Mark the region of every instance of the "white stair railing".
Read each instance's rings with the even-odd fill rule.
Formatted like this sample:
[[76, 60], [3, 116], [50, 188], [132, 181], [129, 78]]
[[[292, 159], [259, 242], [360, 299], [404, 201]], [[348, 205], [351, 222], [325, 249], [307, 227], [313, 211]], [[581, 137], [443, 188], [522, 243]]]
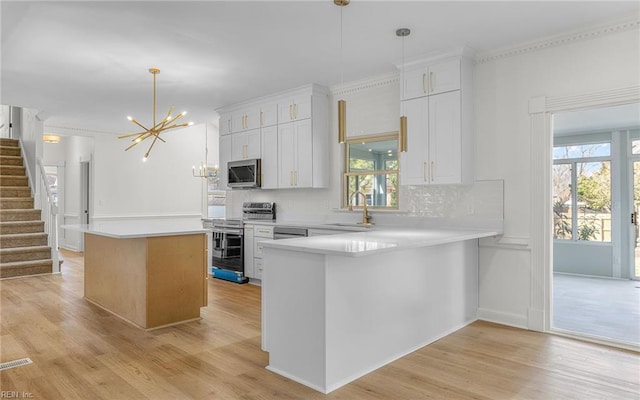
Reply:
[[58, 215], [58, 208], [53, 197], [47, 178], [47, 175], [44, 167], [40, 159], [37, 159], [36, 162], [38, 167], [40, 178], [38, 184], [38, 190], [36, 190], [36, 195], [39, 196], [38, 203], [42, 212], [42, 220], [45, 222], [44, 227], [45, 231], [48, 235], [48, 244], [51, 249], [51, 256], [53, 264], [51, 272], [56, 273], [60, 272], [58, 249], [58, 241], [57, 237], [58, 227], [58, 223], [57, 219]]

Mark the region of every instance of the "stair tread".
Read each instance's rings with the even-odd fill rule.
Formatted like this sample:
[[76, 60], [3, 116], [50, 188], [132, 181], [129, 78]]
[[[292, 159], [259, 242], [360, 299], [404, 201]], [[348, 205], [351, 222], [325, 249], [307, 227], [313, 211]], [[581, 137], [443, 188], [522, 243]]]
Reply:
[[18, 267], [30, 265], [39, 264], [52, 263], [52, 258], [47, 258], [49, 259], [41, 259], [22, 261], [17, 261], [4, 263], [0, 263], [0, 268]]
[[22, 237], [41, 236], [45, 236], [48, 234], [43, 232], [42, 232], [39, 232], [35, 233], [23, 233], [7, 234], [3, 234], [2, 237], [6, 239], [6, 238], [13, 237]]
[[38, 220], [29, 220], [27, 221], [0, 221], [0, 225], [27, 225], [44, 224], [44, 221]]
[[36, 246], [26, 246], [22, 247], [6, 248], [0, 249], [0, 255], [5, 254], [21, 253], [25, 252], [36, 251], [42, 251], [51, 250], [50, 246], [43, 245], [40, 245]]

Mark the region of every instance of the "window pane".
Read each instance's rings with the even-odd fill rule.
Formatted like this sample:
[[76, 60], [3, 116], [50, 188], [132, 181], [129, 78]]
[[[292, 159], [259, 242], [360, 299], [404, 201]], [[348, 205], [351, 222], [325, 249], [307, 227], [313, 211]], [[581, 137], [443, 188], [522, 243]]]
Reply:
[[552, 176], [553, 186], [554, 239], [563, 239], [572, 240], [572, 199], [571, 190], [572, 168], [572, 164], [559, 164], [553, 166]]
[[577, 208], [578, 212], [577, 223], [577, 240], [611, 242], [611, 182], [610, 161], [604, 161], [602, 162], [594, 162], [576, 163], [577, 175]]
[[[369, 171], [397, 169], [397, 139], [391, 140], [382, 140], [366, 141], [358, 143], [348, 143], [348, 155], [349, 163], [347, 172]], [[395, 168], [386, 168], [391, 165]]]
[[553, 159], [559, 159], [583, 158], [594, 157], [602, 157], [611, 156], [610, 143], [600, 143], [598, 144], [588, 144], [554, 147], [553, 152]]
[[348, 175], [346, 181], [347, 205], [362, 206], [364, 198], [360, 195], [353, 195], [357, 191], [362, 191], [366, 196], [368, 206], [381, 207], [397, 207], [398, 173], [391, 173], [389, 174], [368, 174]]
[[639, 154], [640, 154], [640, 140], [633, 140], [632, 143], [632, 154], [636, 155]]

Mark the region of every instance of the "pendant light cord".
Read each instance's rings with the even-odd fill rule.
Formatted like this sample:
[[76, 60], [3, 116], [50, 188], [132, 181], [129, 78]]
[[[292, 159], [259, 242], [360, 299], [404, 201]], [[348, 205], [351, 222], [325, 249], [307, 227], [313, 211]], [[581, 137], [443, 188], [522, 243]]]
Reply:
[[345, 85], [344, 84], [344, 62], [343, 57], [344, 59], [343, 48], [343, 8], [345, 7], [341, 7], [340, 10], [340, 58], [341, 80], [341, 86]]

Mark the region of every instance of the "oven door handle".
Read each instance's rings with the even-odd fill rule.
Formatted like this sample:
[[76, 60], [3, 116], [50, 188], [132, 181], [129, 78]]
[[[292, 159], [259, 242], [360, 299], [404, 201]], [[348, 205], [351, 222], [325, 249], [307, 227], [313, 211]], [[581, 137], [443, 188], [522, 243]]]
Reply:
[[243, 236], [243, 231], [242, 229], [228, 228], [220, 227], [216, 227], [212, 229], [213, 234], [214, 233], [218, 233], [231, 234], [241, 236]]

